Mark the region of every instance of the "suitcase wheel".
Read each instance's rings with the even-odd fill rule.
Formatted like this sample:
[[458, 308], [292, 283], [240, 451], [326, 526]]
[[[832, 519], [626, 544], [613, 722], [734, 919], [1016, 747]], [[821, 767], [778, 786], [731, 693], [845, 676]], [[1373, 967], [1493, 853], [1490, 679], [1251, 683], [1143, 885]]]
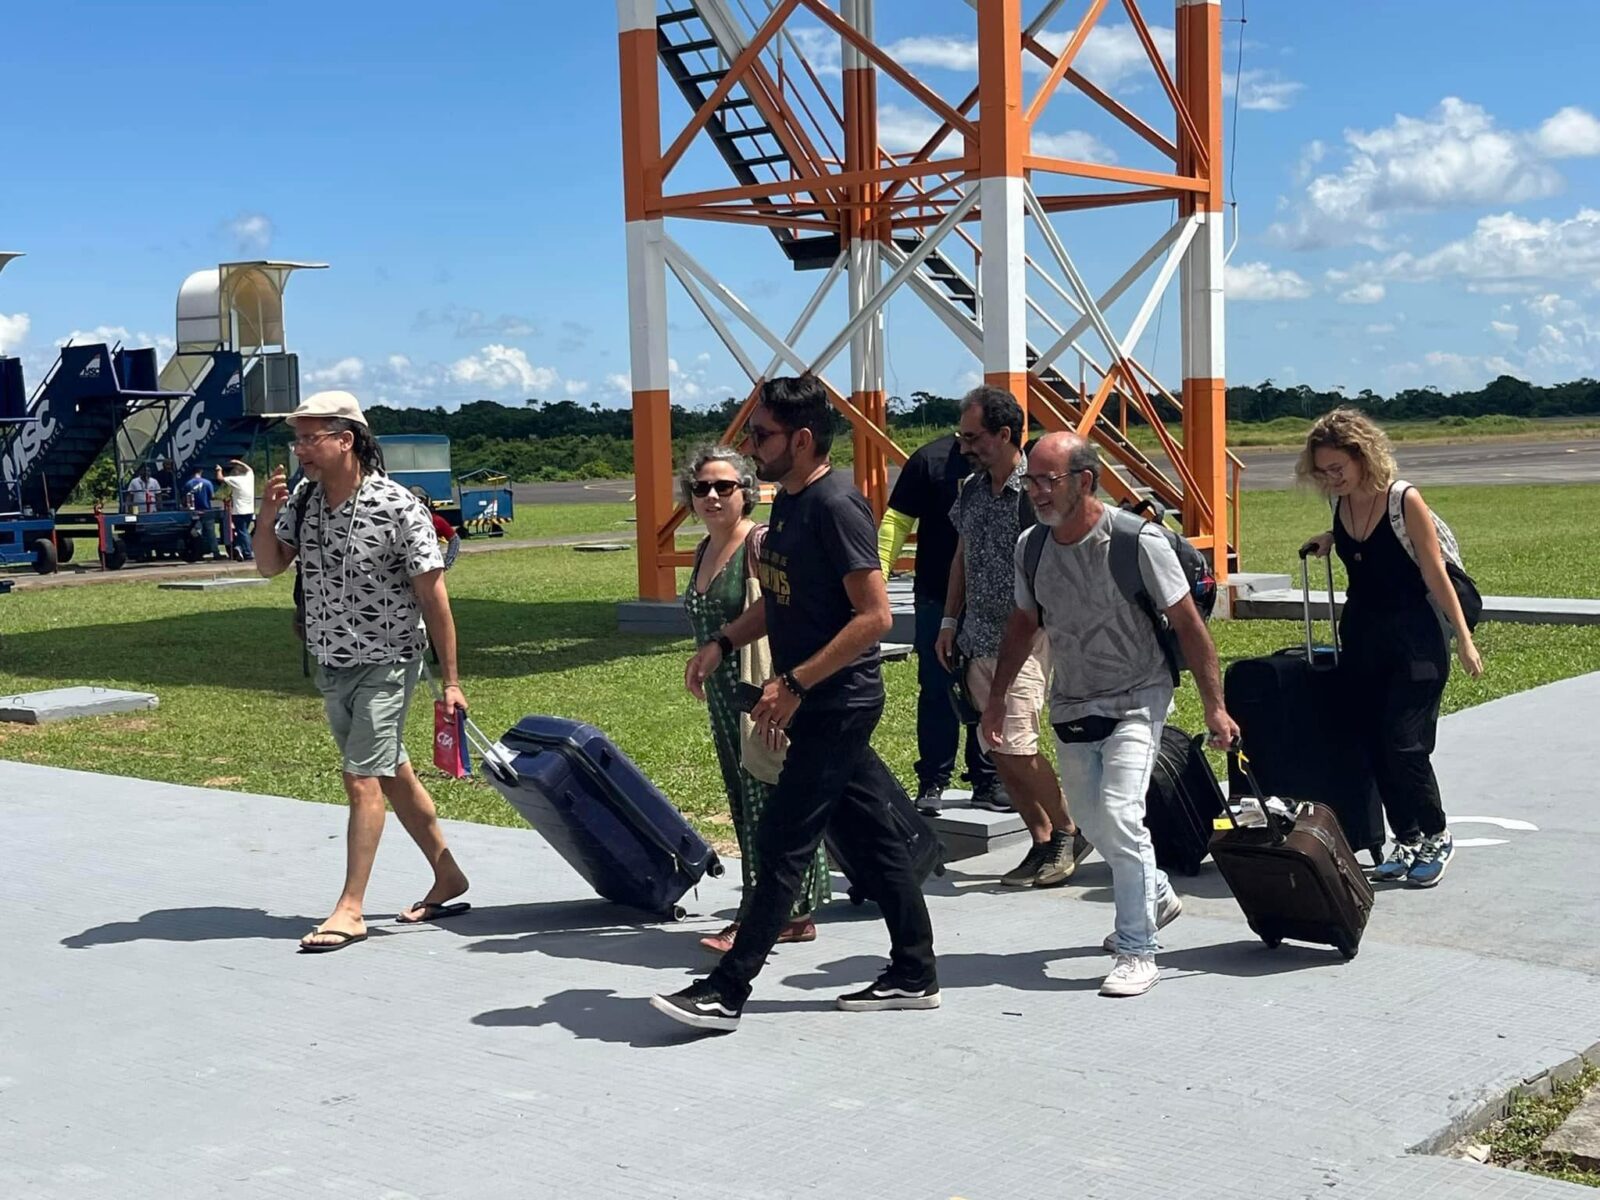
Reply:
[[681, 905], [674, 904], [667, 912], [669, 919], [675, 922], [684, 920], [687, 915], [687, 910]]
[[847, 897], [850, 903], [854, 906], [860, 906], [865, 902], [865, 897], [860, 893], [858, 889], [852, 887], [847, 890]]
[[1346, 961], [1354, 959], [1358, 952], [1359, 947], [1341, 942], [1337, 942], [1335, 947]]
[[706, 869], [705, 874], [710, 877], [715, 878], [722, 878], [725, 873], [725, 868], [720, 859], [713, 855]]
[[1261, 940], [1267, 948], [1275, 950], [1282, 945], [1282, 938], [1275, 936], [1261, 935]]
[[940, 862], [933, 868], [933, 874], [938, 877], [943, 877], [947, 871], [944, 863]]

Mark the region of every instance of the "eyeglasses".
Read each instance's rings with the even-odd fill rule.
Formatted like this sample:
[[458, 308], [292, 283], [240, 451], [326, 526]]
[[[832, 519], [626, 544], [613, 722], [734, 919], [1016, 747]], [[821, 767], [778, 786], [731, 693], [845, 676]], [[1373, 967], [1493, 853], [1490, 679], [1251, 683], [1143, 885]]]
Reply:
[[974, 444], [981, 438], [987, 435], [989, 431], [985, 430], [980, 430], [976, 432], [968, 432], [957, 430], [956, 435], [959, 442], [966, 445], [970, 445]]
[[1321, 479], [1326, 479], [1342, 477], [1354, 464], [1337, 464], [1322, 468], [1314, 468], [1311, 473], [1314, 478]]
[[790, 431], [778, 429], [767, 429], [751, 423], [747, 428], [753, 448], [759, 448], [767, 439], [784, 434]]
[[1032, 489], [1042, 491], [1053, 491], [1058, 482], [1078, 473], [1091, 471], [1090, 467], [1072, 470], [1049, 475], [1037, 475], [1025, 474], [1021, 477], [1024, 485]]
[[291, 440], [291, 445], [297, 447], [309, 446], [324, 438], [341, 436], [336, 432], [319, 432], [307, 435], [298, 435]]
[[691, 490], [694, 497], [699, 498], [706, 498], [714, 490], [719, 497], [726, 498], [732, 495], [741, 485], [739, 481], [726, 479], [716, 480], [697, 480], [692, 483]]

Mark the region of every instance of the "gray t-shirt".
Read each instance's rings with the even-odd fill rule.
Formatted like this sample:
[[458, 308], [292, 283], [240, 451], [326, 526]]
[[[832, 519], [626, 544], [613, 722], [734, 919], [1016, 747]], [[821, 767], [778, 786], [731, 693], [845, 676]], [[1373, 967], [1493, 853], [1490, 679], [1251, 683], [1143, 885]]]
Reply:
[[419, 658], [426, 643], [420, 604], [410, 579], [444, 566], [430, 518], [415, 495], [385, 475], [364, 477], [356, 494], [335, 510], [329, 508], [319, 487], [309, 500], [297, 545], [294, 528], [294, 498], [280, 510], [273, 532], [282, 543], [297, 548], [305, 599], [307, 648], [325, 668], [406, 662]]
[[[1086, 716], [1163, 720], [1171, 707], [1173, 689], [1170, 671], [1149, 617], [1120, 592], [1108, 561], [1113, 510], [1108, 508], [1094, 527], [1076, 543], [1064, 545], [1051, 538], [1046, 541], [1031, 587], [1024, 564], [1025, 537], [1019, 538], [1014, 552], [1016, 605], [1029, 609], [1043, 607], [1053, 666], [1050, 718], [1057, 725]], [[1189, 584], [1174, 552], [1159, 528], [1151, 524], [1139, 537], [1139, 564], [1146, 590], [1159, 609], [1169, 608], [1189, 593]]]

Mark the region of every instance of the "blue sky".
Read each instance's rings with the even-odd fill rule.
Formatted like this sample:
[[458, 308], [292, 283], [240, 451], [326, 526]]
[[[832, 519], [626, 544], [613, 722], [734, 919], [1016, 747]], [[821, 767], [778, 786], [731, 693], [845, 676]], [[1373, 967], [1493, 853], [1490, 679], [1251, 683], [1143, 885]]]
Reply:
[[[0, 249], [28, 252], [0, 278], [0, 348], [22, 355], [35, 382], [64, 337], [100, 330], [167, 345], [178, 284], [190, 271], [233, 258], [268, 256], [331, 263], [290, 286], [287, 327], [308, 387], [342, 384], [372, 402], [451, 406], [476, 398], [624, 403], [628, 361], [619, 159], [615, 10], [610, 0], [426, 3], [166, 3], [9, 0], [4, 16], [6, 84], [0, 108]], [[1590, 79], [1600, 6], [1534, 0], [1319, 4], [1258, 0], [1246, 4], [1235, 173], [1242, 234], [1229, 269], [1229, 378], [1376, 388], [1476, 386], [1504, 370], [1543, 382], [1600, 374], [1600, 105]], [[775, 326], [786, 328], [818, 279], [791, 271], [763, 232], [677, 222], [673, 234]], [[879, 0], [879, 38], [944, 96], [959, 97], [971, 82], [972, 12], [959, 0]], [[978, 367], [907, 294], [889, 306], [889, 390], [955, 393]], [[1172, 219], [1169, 205], [1059, 221], [1062, 238], [1095, 291], [1112, 281]], [[670, 295], [675, 398], [693, 407], [745, 389], [737, 366], [674, 283]], [[1165, 129], [1172, 119], [1115, 3], [1080, 60], [1085, 72]], [[1088, 103], [1053, 101], [1040, 128], [1066, 149], [1154, 167], [1154, 156]], [[1176, 298], [1165, 304], [1139, 349], [1169, 380], [1176, 373]], [[885, 85], [884, 141], [898, 151], [928, 123], [907, 96]], [[696, 154], [672, 178], [684, 188], [732, 183], [720, 164]], [[829, 81], [838, 49], [803, 23], [796, 30]], [[817, 348], [841, 318], [833, 303], [801, 347]], [[1172, 10], [1147, 1], [1144, 11], [1165, 41]], [[1069, 0], [1050, 28], [1060, 36], [1087, 5]], [[680, 126], [688, 109], [664, 88], [665, 123]], [[1228, 24], [1227, 63], [1235, 64], [1240, 25]]]

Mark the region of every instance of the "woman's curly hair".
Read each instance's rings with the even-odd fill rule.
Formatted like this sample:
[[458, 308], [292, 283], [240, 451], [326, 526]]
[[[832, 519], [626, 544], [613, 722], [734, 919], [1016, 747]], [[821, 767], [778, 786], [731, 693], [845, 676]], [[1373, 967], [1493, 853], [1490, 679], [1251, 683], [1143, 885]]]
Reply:
[[1367, 486], [1376, 491], [1385, 490], [1397, 477], [1397, 469], [1390, 441], [1380, 426], [1364, 413], [1351, 407], [1339, 407], [1325, 414], [1312, 425], [1295, 468], [1297, 479], [1303, 483], [1310, 482], [1326, 495], [1329, 487], [1315, 474], [1315, 451], [1328, 447], [1345, 452], [1362, 465]]

